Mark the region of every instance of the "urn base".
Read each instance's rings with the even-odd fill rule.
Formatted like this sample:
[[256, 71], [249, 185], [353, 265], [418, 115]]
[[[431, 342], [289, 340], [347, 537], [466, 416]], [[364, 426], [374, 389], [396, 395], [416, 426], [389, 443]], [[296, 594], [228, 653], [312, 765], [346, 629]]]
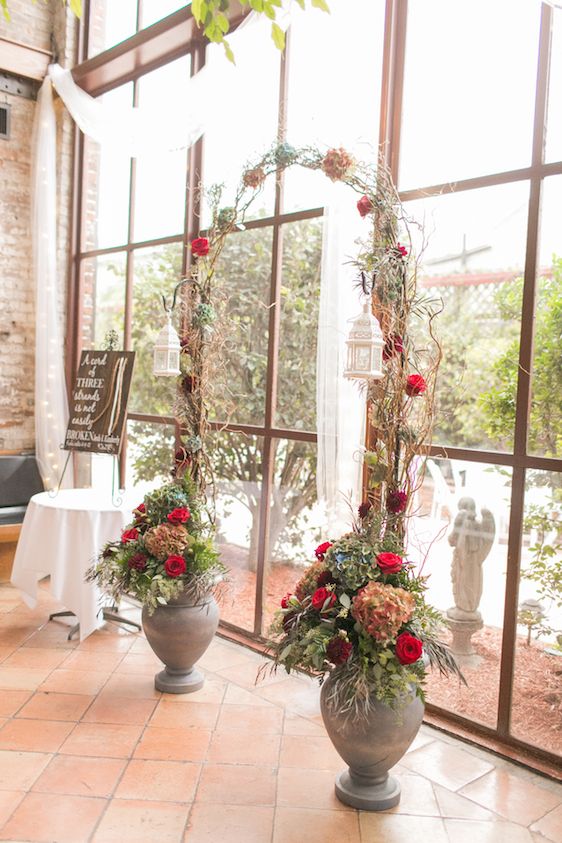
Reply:
[[358, 782], [352, 775], [350, 770], [344, 770], [336, 777], [335, 786], [336, 795], [341, 802], [356, 809], [370, 811], [383, 811], [396, 806], [400, 800], [401, 790], [399, 782], [393, 777], [387, 775], [380, 780], [370, 784]]
[[198, 670], [194, 668], [186, 672], [182, 671], [175, 671], [166, 667], [155, 675], [155, 689], [168, 694], [179, 694], [192, 693], [199, 690], [203, 687], [205, 679], [203, 674]]

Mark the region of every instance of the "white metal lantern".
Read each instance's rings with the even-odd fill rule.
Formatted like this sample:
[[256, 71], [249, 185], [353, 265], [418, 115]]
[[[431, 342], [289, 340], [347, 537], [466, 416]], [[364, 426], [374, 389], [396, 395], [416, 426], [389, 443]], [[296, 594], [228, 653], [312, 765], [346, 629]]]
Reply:
[[351, 321], [352, 325], [347, 343], [347, 360], [343, 376], [350, 379], [355, 378], [367, 380], [371, 379], [378, 380], [383, 377], [382, 364], [382, 356], [384, 345], [384, 338], [378, 321], [371, 311], [370, 303], [366, 302], [360, 315]]
[[167, 323], [159, 333], [154, 346], [153, 359], [153, 373], [157, 376], [176, 376], [180, 374], [179, 359], [181, 348], [179, 337], [172, 324], [171, 319], [171, 313], [167, 313]]

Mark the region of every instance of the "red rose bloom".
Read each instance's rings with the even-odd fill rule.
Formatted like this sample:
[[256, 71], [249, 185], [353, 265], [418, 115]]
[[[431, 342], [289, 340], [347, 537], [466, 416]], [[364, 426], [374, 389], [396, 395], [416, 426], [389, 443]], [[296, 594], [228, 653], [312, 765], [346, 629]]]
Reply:
[[387, 338], [383, 351], [383, 360], [387, 361], [396, 354], [401, 354], [404, 350], [402, 337], [396, 333]]
[[404, 665], [416, 662], [422, 655], [423, 648], [422, 641], [409, 633], [405, 632], [398, 636], [395, 648], [396, 656], [399, 662]]
[[146, 567], [147, 558], [145, 554], [141, 553], [135, 553], [128, 561], [128, 567], [135, 570], [140, 571], [145, 571]]
[[145, 514], [146, 512], [146, 508], [144, 503], [140, 503], [135, 509], [134, 512]]
[[131, 541], [136, 541], [139, 536], [139, 532], [135, 527], [123, 531], [121, 539], [122, 543], [127, 543]]
[[331, 639], [328, 643], [326, 649], [326, 658], [332, 663], [337, 666], [344, 664], [350, 657], [352, 650], [352, 643], [338, 636]]
[[334, 583], [334, 579], [332, 573], [327, 569], [319, 574], [317, 578], [316, 583], [318, 588], [323, 587], [329, 584]]
[[386, 502], [386, 506], [388, 511], [394, 514], [398, 514], [404, 511], [406, 508], [408, 497], [405, 492], [398, 490], [393, 490], [388, 492]]
[[373, 505], [368, 501], [364, 501], [359, 505], [358, 510], [359, 517], [363, 520], [367, 516]]
[[374, 208], [373, 202], [371, 200], [368, 196], [364, 195], [357, 203], [357, 208], [362, 218], [368, 215]]
[[174, 508], [175, 509], [167, 515], [167, 519], [169, 523], [177, 525], [185, 523], [190, 517], [191, 513], [187, 507]]
[[205, 256], [209, 253], [210, 247], [208, 238], [203, 237], [199, 237], [194, 239], [191, 243], [191, 247], [192, 253], [195, 257], [200, 257]]
[[315, 553], [317, 559], [322, 560], [328, 550], [332, 545], [332, 543], [328, 541], [322, 543], [316, 548]]
[[377, 554], [376, 561], [379, 567], [384, 574], [390, 574], [399, 572], [403, 566], [403, 561], [400, 556], [391, 552], [384, 552]]
[[397, 243], [393, 250], [394, 251], [396, 256], [402, 258], [403, 258], [407, 257], [408, 253], [407, 249], [402, 245], [398, 242]]
[[425, 392], [427, 388], [426, 380], [420, 375], [414, 374], [409, 376], [407, 380], [407, 384], [405, 390], [407, 395], [412, 396], [416, 396], [421, 394]]
[[177, 555], [171, 555], [166, 560], [164, 564], [166, 574], [171, 577], [176, 577], [182, 575], [186, 570], [186, 563], [184, 557]]
[[325, 603], [329, 601], [324, 611], [326, 611], [333, 606], [336, 601], [336, 595], [331, 591], [323, 587], [321, 587], [314, 592], [311, 599], [311, 604], [314, 609], [318, 611], [322, 611]]
[[289, 608], [289, 601], [292, 595], [291, 593], [287, 593], [281, 600], [281, 607], [285, 609]]

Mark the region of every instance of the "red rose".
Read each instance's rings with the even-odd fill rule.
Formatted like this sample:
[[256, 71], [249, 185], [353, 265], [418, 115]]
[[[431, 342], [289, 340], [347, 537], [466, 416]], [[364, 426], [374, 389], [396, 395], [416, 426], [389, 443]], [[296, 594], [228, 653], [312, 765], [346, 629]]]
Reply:
[[427, 387], [426, 380], [420, 375], [414, 374], [409, 376], [407, 380], [407, 384], [405, 390], [408, 396], [416, 396], [421, 394], [426, 391]]
[[401, 354], [404, 350], [402, 337], [396, 333], [387, 338], [383, 351], [383, 360], [387, 361], [396, 354]]
[[166, 560], [164, 564], [166, 574], [171, 577], [176, 577], [182, 575], [186, 570], [186, 563], [184, 557], [177, 555], [171, 555]]
[[208, 238], [203, 237], [199, 237], [194, 239], [191, 243], [192, 254], [196, 257], [206, 256], [209, 252], [210, 247]]
[[285, 609], [289, 608], [289, 601], [292, 595], [291, 593], [287, 593], [281, 600], [281, 607]]
[[147, 558], [145, 554], [141, 553], [135, 553], [128, 561], [128, 567], [135, 570], [140, 571], [145, 571], [146, 567]]
[[336, 666], [343, 664], [349, 659], [353, 648], [351, 642], [338, 636], [331, 639], [328, 643], [326, 649], [326, 655], [328, 660]]
[[368, 215], [375, 208], [372, 201], [367, 195], [363, 195], [357, 203], [357, 208], [362, 218]]
[[[314, 592], [311, 599], [311, 604], [314, 609], [318, 611], [326, 611], [333, 606], [336, 601], [336, 596], [334, 592], [322, 587]], [[324, 607], [325, 601], [329, 601], [325, 608]]]
[[395, 648], [396, 656], [399, 662], [404, 665], [414, 663], [421, 657], [423, 648], [422, 641], [409, 633], [405, 632], [398, 636]]
[[139, 536], [139, 532], [135, 527], [123, 531], [121, 539], [122, 543], [127, 543], [131, 541], [136, 541]]
[[403, 561], [400, 556], [391, 552], [383, 552], [376, 555], [376, 560], [379, 567], [384, 574], [390, 574], [399, 572], [403, 566]]
[[134, 512], [145, 514], [146, 512], [146, 508], [144, 503], [140, 503], [135, 509]]
[[328, 541], [322, 543], [316, 548], [315, 553], [317, 559], [322, 560], [328, 550], [332, 545], [332, 543]]
[[368, 501], [363, 501], [358, 508], [358, 512], [360, 519], [365, 519], [369, 512], [373, 505]]
[[334, 578], [331, 572], [327, 569], [319, 574], [317, 578], [316, 583], [318, 588], [323, 587], [329, 584], [334, 583]]
[[398, 242], [397, 243], [393, 250], [394, 252], [396, 257], [403, 258], [407, 257], [408, 253], [407, 249], [402, 245]]
[[186, 507], [176, 508], [166, 516], [169, 523], [177, 525], [185, 523], [189, 519], [191, 514], [189, 509]]
[[386, 506], [388, 511], [394, 514], [398, 514], [404, 511], [406, 508], [408, 497], [405, 492], [398, 490], [393, 490], [388, 492], [386, 502]]

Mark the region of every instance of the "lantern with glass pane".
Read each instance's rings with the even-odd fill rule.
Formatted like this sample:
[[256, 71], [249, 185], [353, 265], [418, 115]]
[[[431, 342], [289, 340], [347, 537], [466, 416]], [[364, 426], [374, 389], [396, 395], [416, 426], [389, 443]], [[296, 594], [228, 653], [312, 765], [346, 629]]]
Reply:
[[167, 310], [167, 323], [159, 333], [154, 346], [153, 357], [153, 373], [157, 376], [176, 376], [181, 373], [179, 363], [181, 347], [179, 337], [172, 324], [171, 317], [171, 312]]
[[347, 359], [343, 376], [350, 379], [379, 380], [383, 378], [382, 363], [382, 357], [384, 345], [384, 338], [378, 321], [371, 311], [370, 302], [365, 302], [362, 314], [351, 320], [352, 324], [347, 342]]

